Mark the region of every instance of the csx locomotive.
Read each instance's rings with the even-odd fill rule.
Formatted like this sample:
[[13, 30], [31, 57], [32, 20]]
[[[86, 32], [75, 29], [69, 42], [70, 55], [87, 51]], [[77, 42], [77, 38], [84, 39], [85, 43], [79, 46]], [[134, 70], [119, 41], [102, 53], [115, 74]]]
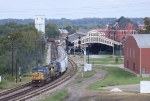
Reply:
[[67, 55], [65, 51], [61, 45], [57, 46], [58, 55], [59, 57], [56, 61], [51, 63], [51, 64], [44, 66], [39, 66], [32, 69], [32, 79], [31, 77], [32, 81], [32, 85], [35, 86], [41, 86], [50, 81], [56, 78], [66, 71], [68, 64], [68, 59]]

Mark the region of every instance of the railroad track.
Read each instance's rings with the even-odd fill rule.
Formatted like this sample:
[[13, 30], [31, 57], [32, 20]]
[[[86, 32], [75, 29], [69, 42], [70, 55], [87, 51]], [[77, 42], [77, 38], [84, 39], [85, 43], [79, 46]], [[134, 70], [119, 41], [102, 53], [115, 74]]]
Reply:
[[25, 89], [26, 88], [21, 88], [24, 90], [20, 90], [20, 89], [16, 91], [10, 92], [8, 92], [13, 94], [11, 94], [3, 96], [5, 97], [0, 97], [0, 101], [24, 101], [31, 98], [39, 95], [47, 91], [51, 90], [56, 87], [60, 85], [64, 82], [71, 78], [75, 74], [77, 70], [77, 66], [75, 62], [73, 60], [69, 59], [68, 62], [69, 62], [68, 67], [68, 68], [65, 74], [55, 80], [54, 81], [47, 84], [42, 87], [35, 87], [29, 86]]
[[53, 42], [51, 42], [51, 61], [55, 61], [58, 57], [56, 44]]
[[31, 82], [29, 82], [27, 83], [22, 85], [14, 88], [12, 89], [10, 89], [6, 91], [0, 92], [0, 97], [7, 95], [13, 92], [21, 89], [27, 87], [31, 85]]
[[[31, 82], [28, 83], [18, 87], [5, 91], [0, 93], [0, 101], [23, 101], [31, 98], [38, 95], [50, 90], [56, 87], [69, 79], [75, 74], [77, 70], [77, 66], [75, 62], [73, 60], [69, 59], [68, 60], [68, 68], [65, 74], [64, 74], [60, 77], [53, 81], [51, 81], [51, 82], [47, 84], [42, 87], [32, 87]], [[57, 54], [57, 49], [55, 43], [52, 44], [51, 42], [52, 45], [51, 48], [52, 53], [51, 58], [52, 61], [55, 61], [58, 55]]]

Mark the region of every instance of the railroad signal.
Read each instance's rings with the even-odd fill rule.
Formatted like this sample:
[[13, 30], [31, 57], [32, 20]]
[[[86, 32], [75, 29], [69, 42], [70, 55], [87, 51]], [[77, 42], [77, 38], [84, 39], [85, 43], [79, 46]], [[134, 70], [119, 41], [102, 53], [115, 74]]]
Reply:
[[68, 49], [69, 49], [68, 45], [69, 41], [68, 42], [69, 37], [67, 35], [66, 40], [66, 50], [68, 55]]
[[78, 48], [79, 52], [81, 49], [81, 45], [80, 47], [81, 43], [81, 40], [80, 42], [81, 37], [79, 35], [78, 40], [79, 38], [78, 44], [79, 44]]

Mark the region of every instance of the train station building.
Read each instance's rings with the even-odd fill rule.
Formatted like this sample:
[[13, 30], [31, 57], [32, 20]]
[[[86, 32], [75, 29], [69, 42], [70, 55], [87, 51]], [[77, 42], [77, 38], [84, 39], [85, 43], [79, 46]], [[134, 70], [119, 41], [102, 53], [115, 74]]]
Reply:
[[[70, 35], [69, 36], [69, 41], [72, 42], [75, 40], [77, 40], [79, 36], [85, 38], [86, 36], [90, 39], [86, 39], [89, 40], [93, 37], [93, 38], [97, 36], [94, 36], [97, 35], [98, 33], [98, 37], [100, 34], [100, 36], [104, 36], [104, 39], [107, 38], [111, 40], [113, 40], [117, 42], [121, 43], [121, 45], [114, 45], [114, 47], [107, 45], [98, 41], [93, 42], [88, 44], [90, 48], [89, 49], [90, 53], [95, 54], [112, 54], [114, 53], [116, 55], [122, 55], [120, 56], [124, 55], [123, 47], [127, 37], [130, 35], [134, 34], [138, 34], [136, 30], [139, 28], [137, 23], [134, 23], [129, 19], [122, 16], [120, 18], [115, 21], [111, 24], [107, 24], [107, 27], [104, 29], [96, 29], [90, 30], [86, 31], [88, 30], [83, 30], [77, 31], [77, 33]], [[96, 38], [92, 40], [97, 40]], [[92, 36], [90, 35], [94, 35], [93, 36]], [[91, 34], [89, 34], [90, 32]]]

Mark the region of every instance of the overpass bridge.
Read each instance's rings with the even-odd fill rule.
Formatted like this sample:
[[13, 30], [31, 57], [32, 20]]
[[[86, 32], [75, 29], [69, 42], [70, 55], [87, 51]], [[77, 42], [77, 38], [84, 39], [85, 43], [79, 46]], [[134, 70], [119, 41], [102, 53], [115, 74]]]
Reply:
[[[81, 40], [81, 42], [80, 46], [83, 47], [88, 47], [88, 44], [93, 43], [99, 43], [114, 47], [114, 44], [119, 45], [121, 45], [121, 43], [113, 40], [106, 37], [105, 37], [103, 32], [100, 32], [96, 30], [93, 30], [89, 32], [88, 33], [86, 36], [81, 37], [80, 42]], [[75, 48], [79, 46], [78, 41], [80, 40], [78, 39], [74, 40], [71, 42], [75, 44], [74, 45]]]

